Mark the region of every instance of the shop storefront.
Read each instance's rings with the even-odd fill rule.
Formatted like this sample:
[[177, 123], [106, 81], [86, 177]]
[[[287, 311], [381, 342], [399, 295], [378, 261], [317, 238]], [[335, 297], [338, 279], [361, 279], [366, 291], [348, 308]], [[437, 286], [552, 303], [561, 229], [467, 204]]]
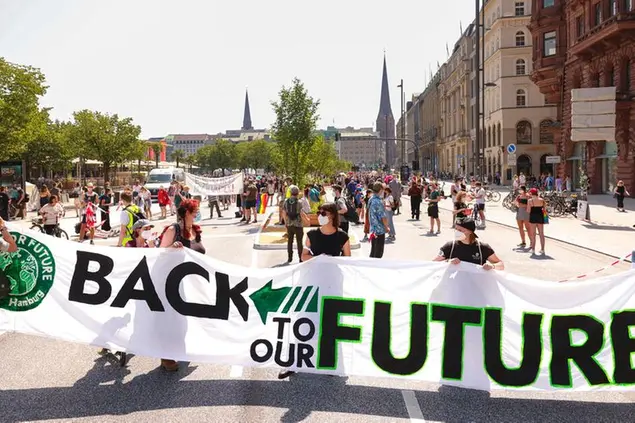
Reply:
[[23, 163], [20, 161], [8, 161], [6, 162], [0, 162], [0, 185], [8, 187], [18, 185], [24, 188], [23, 171]]
[[570, 177], [575, 190], [579, 188], [580, 172], [580, 168], [582, 165], [585, 155], [585, 142], [575, 142], [574, 148], [573, 155], [567, 158], [567, 162], [570, 167]]
[[601, 160], [602, 162], [601, 166], [602, 170], [602, 184], [601, 188], [603, 193], [612, 193], [617, 182], [617, 142], [605, 142], [603, 154], [597, 157], [596, 160]]

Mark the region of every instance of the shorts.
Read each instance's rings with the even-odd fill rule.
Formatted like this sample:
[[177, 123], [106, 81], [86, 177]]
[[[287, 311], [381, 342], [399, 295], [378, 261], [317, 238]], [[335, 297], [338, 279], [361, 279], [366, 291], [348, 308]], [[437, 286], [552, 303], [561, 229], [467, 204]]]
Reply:
[[485, 204], [477, 204], [477, 209], [480, 211], [485, 211]]
[[438, 206], [434, 206], [432, 207], [428, 207], [427, 212], [428, 216], [432, 218], [439, 218], [439, 210]]
[[256, 201], [254, 200], [246, 200], [245, 203], [245, 208], [249, 209], [257, 207], [256, 206]]

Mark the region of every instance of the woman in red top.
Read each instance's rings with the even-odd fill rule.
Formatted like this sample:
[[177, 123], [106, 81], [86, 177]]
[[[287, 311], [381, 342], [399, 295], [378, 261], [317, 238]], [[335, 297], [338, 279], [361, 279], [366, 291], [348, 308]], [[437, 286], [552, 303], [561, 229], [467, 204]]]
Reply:
[[161, 211], [161, 219], [166, 219], [167, 217], [167, 207], [170, 203], [170, 198], [168, 192], [163, 188], [165, 187], [161, 186], [158, 192], [158, 200]]

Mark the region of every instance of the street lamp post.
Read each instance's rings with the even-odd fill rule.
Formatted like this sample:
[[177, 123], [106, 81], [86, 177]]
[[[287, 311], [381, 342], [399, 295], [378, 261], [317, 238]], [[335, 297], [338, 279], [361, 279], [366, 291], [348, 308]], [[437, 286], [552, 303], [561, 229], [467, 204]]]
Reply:
[[[402, 78], [398, 87], [401, 91], [401, 119], [400, 117], [401, 125], [401, 138], [405, 138], [405, 120], [404, 116], [405, 108], [404, 99], [405, 101], [404, 93], [404, 89], [403, 80]], [[405, 158], [406, 154], [405, 153], [406, 147], [405, 144], [401, 150], [401, 164], [403, 165], [405, 162]]]
[[475, 94], [475, 129], [476, 127], [473, 156], [473, 171], [475, 178], [479, 172], [480, 164], [481, 127], [481, 69], [481, 45], [480, 40], [481, 34], [480, 11], [480, 0], [475, 0], [475, 64], [476, 78], [477, 80]]

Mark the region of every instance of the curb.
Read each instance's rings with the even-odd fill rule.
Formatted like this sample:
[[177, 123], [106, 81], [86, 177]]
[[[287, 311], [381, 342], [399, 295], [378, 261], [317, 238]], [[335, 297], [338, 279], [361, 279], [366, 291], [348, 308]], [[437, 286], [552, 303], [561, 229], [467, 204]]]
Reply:
[[[263, 230], [267, 225], [274, 213], [275, 212], [270, 212], [265, 219], [263, 225], [261, 225], [256, 235], [253, 246], [253, 249], [257, 250], [266, 251], [286, 251], [287, 247], [286, 243], [282, 244], [264, 244], [260, 242], [261, 237]], [[356, 239], [357, 242], [355, 244], [351, 244], [350, 248], [353, 250], [361, 249], [361, 243]]]
[[[611, 254], [589, 247], [577, 244], [558, 238], [551, 236], [545, 234], [545, 238], [554, 241], [560, 242], [568, 245], [573, 246], [589, 251], [609, 257], [617, 259], [622, 259], [622, 257]], [[498, 225], [517, 230], [517, 226], [515, 226], [505, 223], [501, 222], [497, 220], [488, 219], [487, 222], [491, 222]], [[441, 207], [439, 204], [439, 208], [448, 211], [453, 211], [445, 207]], [[625, 262], [632, 263], [632, 261], [628, 259], [624, 259]], [[406, 196], [401, 196], [410, 198], [406, 195]]]

